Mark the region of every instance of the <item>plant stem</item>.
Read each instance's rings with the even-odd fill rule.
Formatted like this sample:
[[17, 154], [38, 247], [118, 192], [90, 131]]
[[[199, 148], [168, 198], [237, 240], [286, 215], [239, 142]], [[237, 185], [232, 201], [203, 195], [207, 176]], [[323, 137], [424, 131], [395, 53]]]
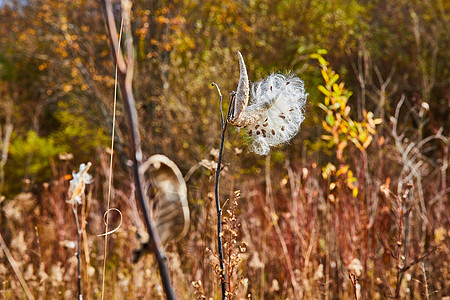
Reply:
[[[218, 160], [215, 177], [215, 201], [217, 213], [217, 232], [218, 244], [219, 260], [219, 264], [221, 271], [221, 278], [222, 298], [223, 300], [227, 299], [227, 291], [226, 281], [223, 250], [222, 237], [222, 210], [220, 205], [219, 194], [219, 186], [221, 166], [223, 151], [226, 128], [228, 123], [228, 118], [230, 115], [232, 108], [234, 104], [234, 93], [231, 97], [227, 115], [225, 120], [223, 120], [221, 102], [220, 100], [221, 121], [222, 129]], [[219, 91], [220, 99], [222, 99], [222, 96], [218, 87], [214, 82], [212, 85], [215, 85]]]
[[227, 122], [226, 120], [222, 130], [222, 131], [218, 162], [216, 171], [215, 184], [215, 199], [217, 214], [217, 229], [218, 243], [219, 261], [221, 272], [222, 299], [226, 299], [226, 285], [225, 270], [223, 253], [222, 236], [222, 210], [220, 205], [219, 194], [220, 169], [223, 152], [223, 149], [225, 133]]
[[73, 203], [73, 211], [75, 218], [76, 225], [78, 237], [77, 250], [77, 254], [76, 252], [78, 264], [78, 300], [82, 300], [82, 293], [81, 274], [81, 257], [80, 253], [81, 247], [81, 229], [79, 223], [77, 209], [77, 205]]

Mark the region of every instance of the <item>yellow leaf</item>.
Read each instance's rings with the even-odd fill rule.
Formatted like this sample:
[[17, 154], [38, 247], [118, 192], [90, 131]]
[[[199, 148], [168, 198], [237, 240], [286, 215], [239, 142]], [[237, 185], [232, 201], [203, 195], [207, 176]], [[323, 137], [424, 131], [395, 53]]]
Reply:
[[321, 72], [324, 79], [327, 84], [329, 81], [329, 77], [325, 70], [322, 69]]
[[383, 121], [381, 118], [377, 118], [373, 120], [374, 124], [377, 125], [381, 124]]
[[63, 90], [64, 88], [64, 92], [69, 92], [73, 90], [73, 86], [69, 84], [65, 84]]
[[330, 96], [330, 91], [326, 89], [323, 85], [319, 85], [318, 88], [320, 92], [321, 92], [326, 96]]
[[367, 149], [367, 148], [371, 143], [372, 139], [373, 139], [371, 135], [369, 135], [366, 140], [363, 144], [363, 148], [366, 149]]
[[333, 91], [338, 92], [340, 92], [340, 87], [335, 83], [331, 86], [333, 86]]

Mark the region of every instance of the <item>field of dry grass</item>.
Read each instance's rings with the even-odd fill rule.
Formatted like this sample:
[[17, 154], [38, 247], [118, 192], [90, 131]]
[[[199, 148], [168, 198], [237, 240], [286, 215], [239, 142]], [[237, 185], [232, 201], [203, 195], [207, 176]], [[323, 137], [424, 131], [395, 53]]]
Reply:
[[[366, 7], [364, 1], [328, 6], [320, 1], [299, 1], [290, 9], [291, 1], [219, 1], [198, 5], [197, 1], [155, 1], [149, 9], [144, 1], [114, 9], [115, 23], [125, 17], [123, 54], [107, 43], [116, 37], [113, 12], [106, 28], [100, 5], [90, 2], [0, 2], [0, 55], [0, 299], [96, 299], [166, 299], [161, 262], [165, 263], [177, 299], [223, 299], [225, 288], [229, 299], [450, 299], [450, 209], [448, 95], [448, 61], [442, 24], [448, 24], [448, 14], [440, 1], [390, 3], [387, 8], [376, 1]], [[148, 238], [149, 227], [141, 205], [144, 199], [162, 246]], [[267, 78], [254, 87], [250, 107], [245, 103], [251, 86], [248, 80]], [[229, 109], [225, 119], [219, 114], [219, 85], [223, 93], [223, 110]], [[374, 30], [374, 39], [359, 36], [367, 27]], [[112, 105], [116, 83], [120, 91], [117, 107]], [[271, 74], [273, 70], [292, 70], [288, 76]], [[243, 14], [258, 11], [258, 18], [243, 19]], [[224, 215], [218, 225], [218, 202]], [[118, 64], [118, 79], [112, 75], [114, 65]], [[157, 259], [161, 249], [168, 259]], [[329, 51], [347, 44], [345, 50]], [[39, 15], [37, 24], [29, 15]], [[385, 41], [402, 42], [398, 47]], [[5, 25], [16, 24], [10, 32]], [[137, 117], [129, 117], [135, 108]]]

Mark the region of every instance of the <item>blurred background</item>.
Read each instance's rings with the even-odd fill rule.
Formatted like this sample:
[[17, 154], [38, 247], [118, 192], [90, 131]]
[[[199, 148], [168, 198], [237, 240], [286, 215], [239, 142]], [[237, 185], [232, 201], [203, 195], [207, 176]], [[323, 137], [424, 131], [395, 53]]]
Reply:
[[[266, 158], [248, 151], [246, 133], [230, 126], [226, 135], [220, 198], [225, 210], [233, 210], [238, 220], [236, 246], [247, 245], [231, 277], [236, 299], [354, 299], [354, 287], [348, 273], [357, 276], [360, 299], [406, 298], [413, 299], [446, 299], [450, 298], [449, 233], [449, 120], [450, 2], [437, 0], [401, 0], [395, 1], [359, 0], [337, 1], [303, 0], [194, 1], [133, 1], [131, 17], [135, 57], [134, 88], [144, 155], [164, 154], [176, 163], [186, 179], [191, 220], [188, 234], [178, 242], [165, 245], [172, 277], [179, 300], [203, 296], [219, 299], [219, 280], [214, 270], [216, 246], [216, 218], [213, 200], [214, 170], [221, 130], [218, 94], [211, 81], [220, 85], [226, 111], [230, 92], [236, 90], [239, 73], [237, 50], [243, 54], [252, 83], [274, 73], [294, 73], [304, 81], [308, 97], [305, 120], [298, 135], [289, 144], [273, 149]], [[93, 183], [88, 186], [84, 210], [86, 222], [83, 252], [83, 290], [85, 299], [99, 299], [101, 291], [104, 239], [96, 236], [104, 231], [103, 216], [106, 206], [113, 112], [114, 66], [101, 6], [98, 1], [4, 1], [0, 1], [0, 231], [33, 294], [39, 299], [73, 298], [77, 295], [74, 216], [66, 201], [71, 174], [81, 163], [92, 162]], [[126, 119], [120, 98], [117, 107], [112, 205], [123, 212], [123, 226], [109, 238], [106, 268], [106, 296], [115, 299], [162, 298], [162, 290], [155, 261], [151, 254], [136, 264], [131, 264], [131, 250], [139, 246], [135, 234], [140, 225], [128, 160], [129, 151]], [[0, 298], [12, 299], [25, 297], [4, 253], [0, 252]], [[116, 21], [120, 25], [120, 2], [114, 2]], [[237, 206], [232, 205], [236, 190], [241, 190]], [[111, 215], [111, 227], [119, 222], [117, 215]]]

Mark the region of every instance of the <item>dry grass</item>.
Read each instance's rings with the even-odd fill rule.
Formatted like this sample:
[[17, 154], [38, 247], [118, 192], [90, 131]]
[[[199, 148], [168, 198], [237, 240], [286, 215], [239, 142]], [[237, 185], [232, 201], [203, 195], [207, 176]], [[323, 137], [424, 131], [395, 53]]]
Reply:
[[[377, 137], [366, 158], [367, 164], [360, 164], [356, 158], [352, 165], [358, 179], [360, 191], [356, 199], [339, 176], [332, 180], [339, 189], [330, 187], [330, 179], [323, 180], [321, 167], [325, 162], [317, 160], [293, 161], [268, 158], [255, 164], [259, 169], [252, 176], [239, 174], [240, 167], [249, 163], [235, 158], [222, 173], [222, 200], [230, 199], [225, 204], [224, 239], [227, 268], [228, 288], [234, 299], [354, 299], [356, 293], [359, 299], [381, 299], [385, 297], [423, 299], [438, 299], [450, 295], [448, 192], [446, 184], [448, 145], [438, 136], [436, 147], [441, 147], [442, 159], [431, 161], [419, 149], [427, 138], [405, 141], [398, 127], [397, 132], [385, 138]], [[22, 193], [1, 203], [1, 233], [35, 299], [75, 298], [78, 291], [77, 285], [76, 230], [73, 214], [66, 203], [69, 184], [66, 176], [69, 161], [55, 162], [53, 180], [30, 193]], [[216, 272], [216, 213], [213, 201], [214, 179], [210, 170], [200, 169], [192, 173], [188, 183], [188, 195], [192, 222], [187, 237], [166, 247], [172, 280], [179, 299], [191, 299], [195, 295], [215, 299], [220, 295], [220, 280]], [[116, 178], [116, 189], [112, 190], [113, 205], [123, 212], [123, 226], [109, 238], [106, 274], [105, 298], [117, 299], [164, 298], [155, 260], [151, 254], [133, 266], [130, 253], [139, 246], [135, 234], [140, 225], [132, 186], [125, 178]], [[82, 258], [82, 286], [85, 299], [98, 299], [101, 293], [103, 240], [96, 235], [102, 233], [108, 170], [108, 156], [99, 149], [98, 161], [91, 168], [94, 180], [90, 187], [92, 194], [85, 199], [86, 233], [83, 237]], [[0, 254], [0, 297], [8, 299], [23, 298], [24, 293], [2, 250]], [[110, 225], [119, 222], [118, 217], [111, 216]], [[239, 189], [241, 196], [237, 202], [234, 191]], [[405, 186], [408, 179], [414, 187]], [[409, 149], [410, 156], [404, 154]]]

